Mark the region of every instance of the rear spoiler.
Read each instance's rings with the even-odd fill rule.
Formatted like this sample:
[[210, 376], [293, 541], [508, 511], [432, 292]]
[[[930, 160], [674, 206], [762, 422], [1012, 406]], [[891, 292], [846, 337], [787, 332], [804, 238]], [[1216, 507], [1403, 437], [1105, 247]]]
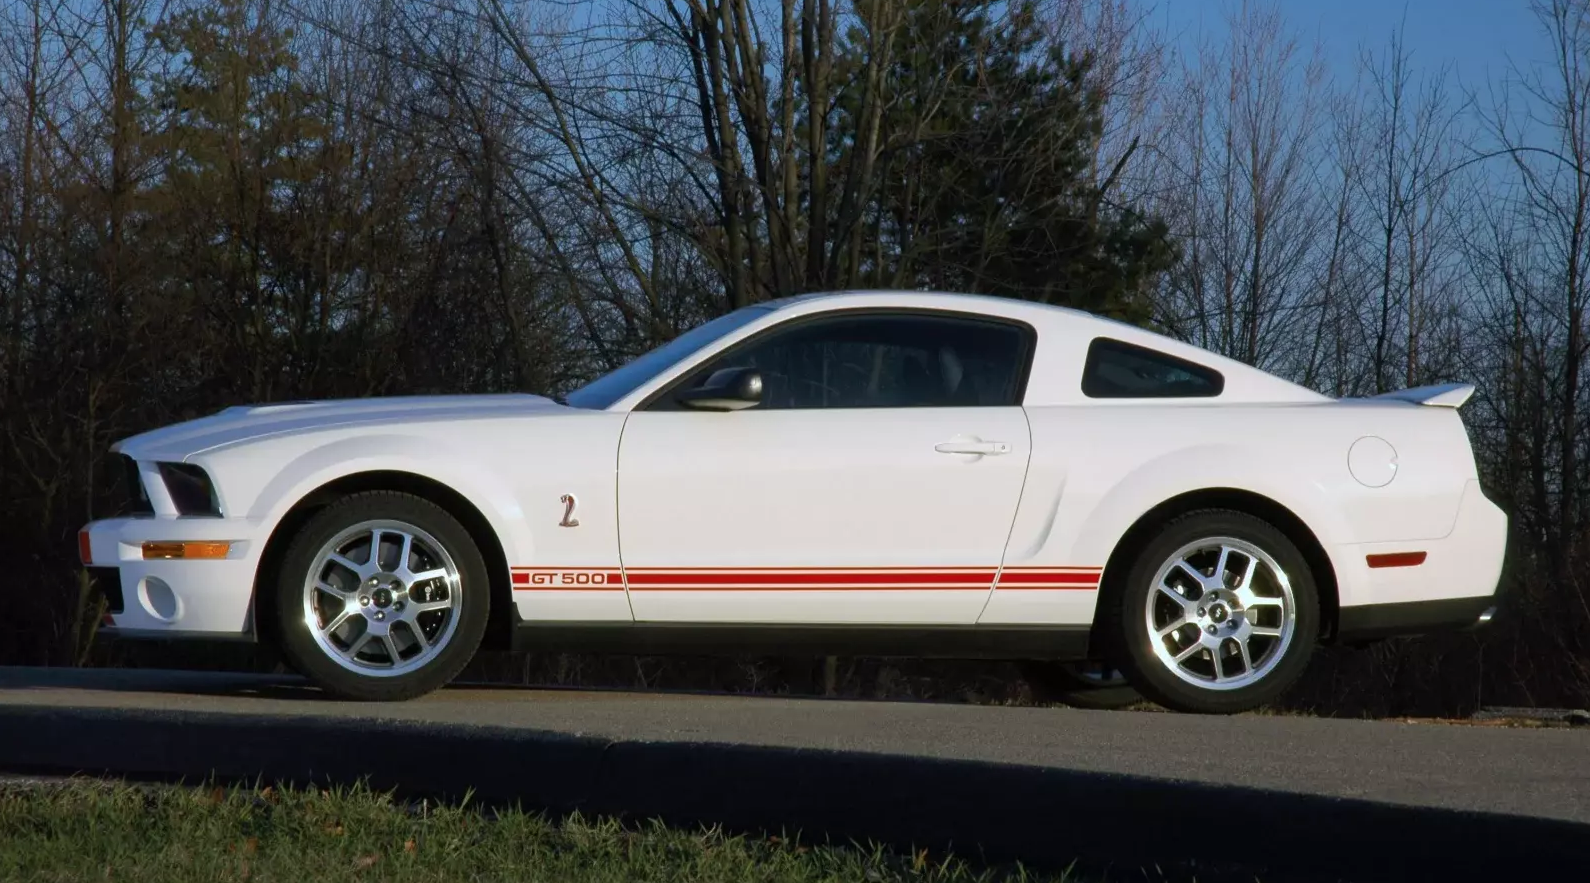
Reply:
[[1370, 398], [1407, 401], [1415, 404], [1438, 407], [1459, 408], [1472, 396], [1476, 388], [1473, 384], [1459, 383], [1450, 383], [1417, 387], [1377, 395]]

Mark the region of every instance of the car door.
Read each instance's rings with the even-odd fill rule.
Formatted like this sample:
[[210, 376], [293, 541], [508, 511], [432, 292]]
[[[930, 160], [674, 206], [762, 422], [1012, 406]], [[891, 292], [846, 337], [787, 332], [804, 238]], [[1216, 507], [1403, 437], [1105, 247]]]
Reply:
[[[922, 311], [855, 311], [789, 320], [711, 357], [628, 416], [621, 441], [618, 461], [620, 552], [634, 616], [639, 621], [778, 623], [974, 623], [1003, 557], [1031, 451], [1028, 424], [1020, 404], [1035, 339], [1030, 326], [976, 316]], [[678, 395], [730, 367], [754, 369], [763, 389], [757, 405], [734, 411], [691, 410]]]

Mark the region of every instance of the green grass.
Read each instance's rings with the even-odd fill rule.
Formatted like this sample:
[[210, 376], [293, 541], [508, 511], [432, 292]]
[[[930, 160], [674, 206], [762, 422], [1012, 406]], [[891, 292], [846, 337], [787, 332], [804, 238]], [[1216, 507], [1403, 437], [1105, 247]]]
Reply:
[[632, 829], [611, 821], [572, 817], [553, 821], [534, 813], [408, 803], [362, 788], [330, 791], [135, 786], [80, 779], [66, 784], [0, 788], [0, 881], [280, 881], [290, 883], [329, 880], [412, 881], [513, 881], [517, 883], [591, 883], [625, 881], [846, 883], [1069, 880], [1014, 870], [977, 869], [944, 855], [894, 853], [886, 850], [802, 845], [786, 838], [730, 836], [716, 830], [682, 830], [653, 823]]

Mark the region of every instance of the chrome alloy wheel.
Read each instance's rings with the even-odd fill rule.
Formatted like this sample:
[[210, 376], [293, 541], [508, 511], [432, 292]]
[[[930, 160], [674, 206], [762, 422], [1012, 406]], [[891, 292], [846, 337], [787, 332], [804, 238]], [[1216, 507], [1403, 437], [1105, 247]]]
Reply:
[[303, 585], [303, 611], [314, 641], [327, 657], [346, 669], [365, 676], [388, 677], [401, 675], [425, 666], [447, 646], [458, 626], [461, 599], [460, 569], [444, 547], [428, 533], [402, 521], [367, 521], [342, 530], [318, 550]]
[[1238, 690], [1261, 680], [1281, 662], [1296, 633], [1297, 608], [1290, 580], [1274, 558], [1253, 543], [1230, 537], [1212, 537], [1184, 545], [1159, 567], [1146, 603], [1145, 621], [1154, 654], [1165, 667], [1186, 683], [1209, 690]]

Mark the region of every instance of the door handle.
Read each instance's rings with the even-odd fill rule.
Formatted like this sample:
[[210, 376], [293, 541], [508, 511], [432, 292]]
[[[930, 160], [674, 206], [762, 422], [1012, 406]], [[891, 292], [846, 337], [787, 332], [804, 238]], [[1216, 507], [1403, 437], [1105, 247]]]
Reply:
[[951, 441], [937, 444], [934, 449], [938, 452], [949, 454], [993, 455], [1004, 454], [1010, 452], [1010, 444], [1006, 442], [990, 441]]

